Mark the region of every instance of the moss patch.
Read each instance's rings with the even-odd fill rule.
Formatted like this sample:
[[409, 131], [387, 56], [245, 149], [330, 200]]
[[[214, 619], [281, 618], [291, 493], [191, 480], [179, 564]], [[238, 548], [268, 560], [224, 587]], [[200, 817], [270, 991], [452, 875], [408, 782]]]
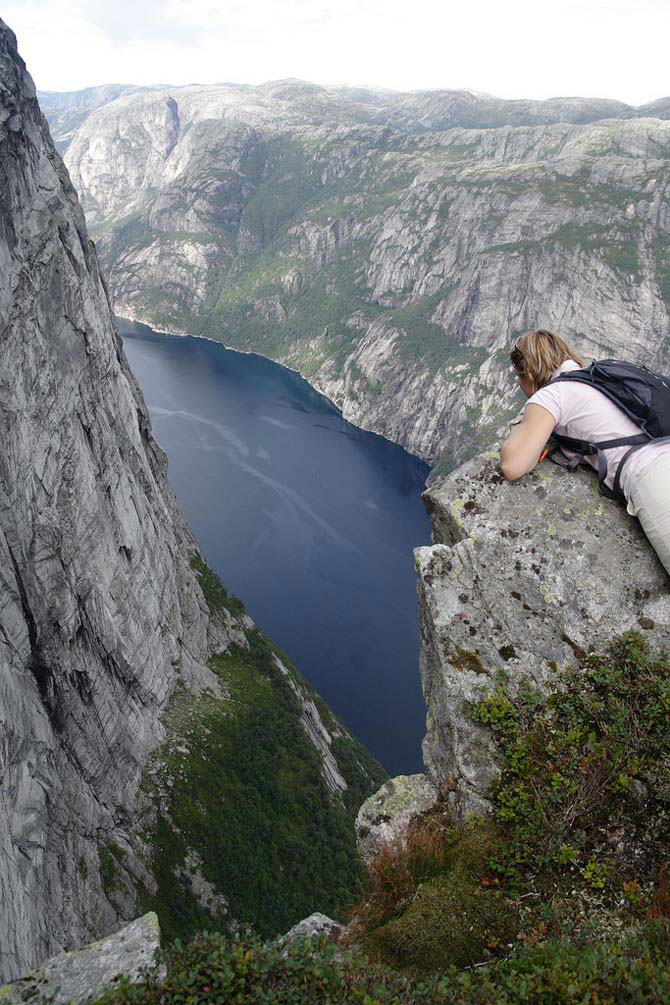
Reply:
[[472, 672], [478, 674], [485, 674], [486, 672], [477, 653], [473, 651], [455, 647], [450, 656], [450, 661], [458, 670]]
[[483, 887], [481, 882], [491, 850], [491, 838], [485, 826], [454, 838], [444, 870], [437, 876], [419, 884], [409, 902], [399, 914], [372, 930], [364, 940], [364, 949], [370, 957], [398, 968], [427, 973], [441, 972], [452, 965], [462, 967], [478, 963], [494, 954], [518, 934], [518, 909], [514, 901], [497, 889]]
[[[127, 857], [125, 850], [117, 845], [114, 841], [109, 840], [99, 850], [100, 874], [103, 889], [106, 897], [111, 900], [118, 886], [118, 875]], [[84, 870], [87, 864], [83, 861]]]

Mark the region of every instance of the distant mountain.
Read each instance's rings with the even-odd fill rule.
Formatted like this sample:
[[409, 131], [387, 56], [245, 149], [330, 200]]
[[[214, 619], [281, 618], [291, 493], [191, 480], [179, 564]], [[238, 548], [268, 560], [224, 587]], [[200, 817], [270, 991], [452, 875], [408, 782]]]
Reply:
[[[635, 107], [616, 100], [570, 97], [558, 97], [545, 100], [511, 100], [464, 89], [405, 92], [361, 87], [326, 87], [291, 78], [253, 87], [249, 85], [220, 85], [249, 94], [253, 93], [282, 100], [316, 99], [318, 95], [333, 100], [334, 104], [349, 104], [366, 109], [365, 120], [377, 110], [380, 121], [422, 131], [441, 131], [451, 128], [498, 128], [505, 125], [538, 125], [564, 122], [582, 124], [609, 118], [625, 119], [647, 117], [670, 118], [670, 97]], [[85, 118], [99, 107], [127, 94], [168, 90], [178, 92], [188, 88], [165, 85], [143, 86], [109, 84], [73, 92], [39, 91], [38, 97], [56, 142], [63, 151]]]
[[558, 328], [590, 354], [622, 353], [670, 368], [670, 219], [668, 211], [670, 124], [664, 119], [670, 98], [639, 108], [601, 99], [557, 98], [546, 101], [508, 101], [466, 90], [399, 93], [372, 89], [324, 87], [286, 79], [254, 87], [228, 84], [161, 89], [123, 95], [93, 110], [75, 134], [65, 157], [107, 274], [118, 311], [169, 331], [203, 333], [236, 347], [256, 350], [298, 368], [340, 403], [349, 419], [399, 442], [430, 461], [447, 467], [491, 442], [519, 403], [507, 373], [506, 347], [514, 333], [539, 323]]
[[42, 91], [38, 92], [38, 98], [43, 111], [47, 117], [57, 150], [62, 154], [67, 148], [75, 132], [95, 109], [123, 95], [145, 91], [151, 89], [130, 85], [108, 84], [73, 92], [58, 92]]

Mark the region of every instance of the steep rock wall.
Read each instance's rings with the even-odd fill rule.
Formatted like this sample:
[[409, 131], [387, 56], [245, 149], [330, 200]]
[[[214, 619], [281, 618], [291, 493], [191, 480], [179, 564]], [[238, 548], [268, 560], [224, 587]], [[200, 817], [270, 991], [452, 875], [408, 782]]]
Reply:
[[[197, 546], [166, 480], [166, 458], [151, 435], [148, 413], [113, 326], [108, 295], [74, 188], [51, 140], [13, 33], [0, 21], [0, 336], [3, 365], [0, 374], [0, 979], [10, 979], [54, 953], [100, 937], [156, 900], [165, 910], [165, 890], [194, 911], [204, 928], [226, 899], [196, 834], [186, 845], [174, 817], [175, 772], [188, 792], [185, 813], [192, 815], [187, 769], [205, 771], [203, 821], [215, 816], [218, 780], [234, 790], [238, 777], [207, 778], [207, 747], [196, 758], [183, 738], [209, 715], [225, 725], [240, 705], [241, 680], [279, 703], [275, 719], [285, 725], [294, 775], [304, 781], [305, 799], [315, 798], [320, 820], [290, 822], [310, 829], [314, 858], [345, 859], [352, 876], [344, 804], [359, 784], [365, 791], [378, 769], [301, 680], [292, 667], [276, 668], [271, 645], [194, 554]], [[282, 769], [284, 751], [279, 741], [265, 753], [267, 786]], [[228, 819], [206, 837], [222, 856]], [[174, 852], [168, 864], [156, 842], [157, 828]], [[254, 747], [245, 752], [253, 790]], [[311, 905], [300, 901], [288, 923], [303, 915]], [[245, 826], [264, 823], [256, 806]], [[243, 921], [263, 920], [248, 909]], [[159, 772], [163, 793], [148, 772]], [[249, 867], [253, 873], [255, 848], [249, 848]], [[287, 864], [285, 882], [295, 886]]]
[[[79, 942], [114, 923], [115, 910], [83, 875], [98, 873], [98, 834], [126, 829], [141, 764], [161, 734], [157, 716], [180, 672], [189, 682], [208, 683], [208, 613], [188, 560], [195, 544], [167, 484], [165, 458], [151, 436], [148, 415], [112, 324], [108, 299], [74, 189], [48, 135], [30, 78], [17, 54], [13, 34], [0, 25], [2, 100], [0, 139], [2, 237], [0, 241], [0, 316], [3, 362], [0, 378], [0, 569], [2, 602], [0, 609], [0, 707], [2, 718], [0, 813], [0, 970], [5, 975], [42, 958], [65, 943]], [[217, 646], [225, 643], [224, 632], [214, 629]]]

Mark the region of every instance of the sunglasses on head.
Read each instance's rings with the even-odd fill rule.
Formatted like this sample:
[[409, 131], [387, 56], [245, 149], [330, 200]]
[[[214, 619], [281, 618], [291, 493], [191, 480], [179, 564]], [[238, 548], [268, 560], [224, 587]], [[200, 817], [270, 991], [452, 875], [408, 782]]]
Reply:
[[513, 367], [517, 372], [523, 374], [526, 368], [526, 363], [525, 358], [519, 344], [519, 338], [517, 338], [511, 351], [510, 356]]

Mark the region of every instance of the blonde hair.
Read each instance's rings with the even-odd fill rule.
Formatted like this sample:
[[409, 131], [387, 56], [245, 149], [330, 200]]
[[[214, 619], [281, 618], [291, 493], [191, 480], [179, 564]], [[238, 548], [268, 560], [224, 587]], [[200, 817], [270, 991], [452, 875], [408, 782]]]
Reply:
[[569, 344], [557, 334], [548, 330], [541, 329], [523, 333], [516, 341], [510, 355], [511, 362], [517, 372], [528, 376], [534, 385], [536, 390], [543, 386], [551, 379], [554, 372], [562, 363], [569, 359], [573, 360], [581, 367], [585, 367], [586, 363]]

